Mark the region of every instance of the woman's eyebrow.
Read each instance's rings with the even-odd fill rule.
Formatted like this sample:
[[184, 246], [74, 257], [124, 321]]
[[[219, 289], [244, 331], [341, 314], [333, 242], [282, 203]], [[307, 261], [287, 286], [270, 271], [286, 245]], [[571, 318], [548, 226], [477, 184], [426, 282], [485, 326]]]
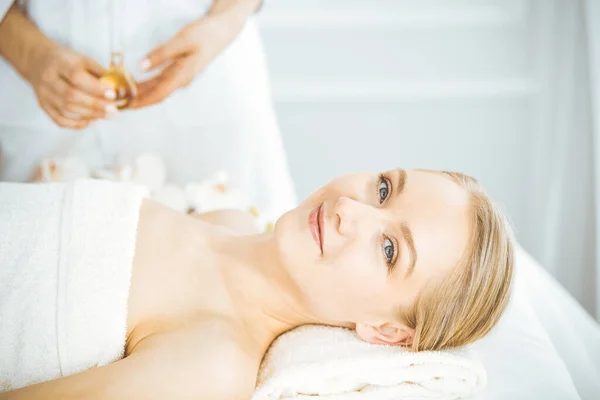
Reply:
[[396, 186], [396, 197], [400, 195], [403, 192], [406, 180], [407, 174], [405, 170], [400, 168], [397, 169], [398, 173], [398, 178]]
[[410, 253], [410, 263], [406, 273], [404, 279], [408, 279], [413, 272], [416, 264], [417, 258], [417, 254], [412, 233], [410, 229], [404, 221], [401, 225], [401, 230], [405, 243], [406, 243]]
[[[402, 221], [400, 228], [404, 240], [409, 250], [410, 255], [410, 259], [409, 266], [405, 275], [404, 279], [408, 279], [410, 277], [414, 270], [417, 258], [417, 254], [412, 233], [410, 229], [406, 223]], [[401, 168], [397, 168], [398, 176], [395, 194], [396, 198], [403, 193], [407, 178], [407, 174], [405, 170]]]

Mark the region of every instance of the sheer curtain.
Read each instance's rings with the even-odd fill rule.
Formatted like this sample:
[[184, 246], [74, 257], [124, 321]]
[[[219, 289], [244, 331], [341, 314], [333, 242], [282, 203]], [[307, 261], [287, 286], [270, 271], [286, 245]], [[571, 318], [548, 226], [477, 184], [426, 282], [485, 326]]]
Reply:
[[[587, 37], [588, 63], [590, 74], [591, 108], [592, 117], [591, 134], [593, 138], [593, 146], [590, 147], [593, 154], [593, 172], [594, 178], [593, 183], [595, 199], [594, 209], [595, 213], [595, 219], [589, 219], [595, 222], [596, 232], [600, 226], [600, 1], [596, 0], [585, 0], [585, 21]], [[595, 304], [596, 318], [600, 320], [600, 235], [597, 234], [595, 244], [595, 261], [592, 266], [595, 273], [595, 277], [592, 281], [595, 286], [595, 294], [596, 292]]]
[[522, 225], [520, 237], [526, 247], [549, 271], [591, 314], [600, 320], [599, 273], [598, 239], [599, 209], [597, 201], [600, 185], [600, 155], [598, 121], [600, 114], [599, 102], [592, 109], [591, 94], [598, 97], [600, 88], [599, 83], [590, 71], [597, 71], [600, 66], [600, 13], [600, 8], [597, 0], [568, 1], [533, 2], [539, 16], [535, 46], [540, 52], [534, 72], [538, 78], [538, 98], [535, 103], [537, 108], [532, 137], [532, 164], [527, 205], [527, 224]]

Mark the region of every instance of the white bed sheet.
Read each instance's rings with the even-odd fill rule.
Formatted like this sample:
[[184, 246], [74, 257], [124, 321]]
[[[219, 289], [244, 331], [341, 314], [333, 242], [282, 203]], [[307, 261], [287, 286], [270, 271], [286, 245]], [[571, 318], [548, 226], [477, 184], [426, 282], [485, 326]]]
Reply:
[[474, 345], [488, 371], [488, 384], [485, 390], [477, 396], [475, 400], [534, 399], [571, 399], [600, 400], [600, 325], [576, 302], [573, 297], [529, 255], [520, 246], [517, 251], [515, 284], [512, 298], [505, 315], [491, 334]]

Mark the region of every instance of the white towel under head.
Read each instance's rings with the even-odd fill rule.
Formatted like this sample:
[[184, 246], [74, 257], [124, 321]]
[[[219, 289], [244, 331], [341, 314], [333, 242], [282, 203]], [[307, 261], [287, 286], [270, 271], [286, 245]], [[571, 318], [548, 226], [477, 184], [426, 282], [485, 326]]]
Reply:
[[313, 399], [317, 396], [330, 400], [375, 399], [379, 400], [446, 399], [466, 398], [482, 390], [486, 383], [485, 369], [472, 349], [466, 347], [438, 352], [412, 352], [397, 346], [373, 345], [360, 340], [352, 330], [341, 328], [307, 325], [281, 335], [272, 345], [263, 361], [259, 375], [257, 388], [252, 400], [293, 399]]

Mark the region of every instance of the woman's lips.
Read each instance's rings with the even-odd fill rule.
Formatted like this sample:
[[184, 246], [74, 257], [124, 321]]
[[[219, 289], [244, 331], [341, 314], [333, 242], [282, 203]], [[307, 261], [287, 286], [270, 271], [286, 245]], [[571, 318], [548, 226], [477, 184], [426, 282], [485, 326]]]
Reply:
[[319, 208], [318, 218], [319, 226], [319, 235], [321, 252], [323, 255], [324, 251], [324, 233], [325, 229], [324, 220], [324, 216], [325, 212], [324, 208], [324, 204], [323, 202]]
[[323, 253], [322, 238], [323, 221], [322, 204], [315, 208], [310, 212], [309, 217], [309, 228], [314, 239], [322, 254]]

